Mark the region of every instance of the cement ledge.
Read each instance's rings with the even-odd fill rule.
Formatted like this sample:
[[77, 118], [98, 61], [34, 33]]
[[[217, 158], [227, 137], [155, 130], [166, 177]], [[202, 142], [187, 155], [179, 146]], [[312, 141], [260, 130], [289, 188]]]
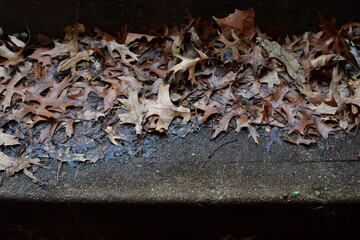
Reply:
[[218, 141], [210, 141], [208, 131], [204, 130], [198, 133], [188, 135], [185, 139], [165, 138], [158, 141], [156, 145], [157, 151], [154, 158], [144, 158], [138, 157], [127, 160], [123, 158], [113, 159], [106, 163], [102, 161], [95, 164], [87, 164], [81, 165], [81, 169], [71, 168], [67, 165], [63, 165], [58, 183], [56, 177], [58, 163], [54, 161], [49, 163], [50, 170], [39, 169], [34, 175], [48, 183], [44, 185], [35, 184], [22, 174], [6, 179], [0, 189], [0, 200], [23, 201], [61, 202], [97, 202], [130, 203], [226, 203], [238, 204], [259, 203], [360, 203], [360, 162], [357, 157], [360, 146], [358, 137], [345, 136], [343, 140], [337, 140], [333, 137], [329, 140], [330, 150], [324, 155], [316, 144], [309, 147], [289, 145], [285, 143], [281, 146], [274, 144], [269, 154], [264, 147], [267, 141], [266, 137], [260, 137], [260, 146], [257, 146], [245, 132], [237, 133], [232, 132], [226, 135]]

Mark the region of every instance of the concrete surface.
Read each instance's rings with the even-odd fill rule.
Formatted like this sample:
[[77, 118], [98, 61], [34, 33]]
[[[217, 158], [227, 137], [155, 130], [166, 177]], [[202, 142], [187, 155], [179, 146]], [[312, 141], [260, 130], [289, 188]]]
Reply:
[[[319, 24], [317, 14], [319, 10], [326, 18], [336, 17], [338, 23], [343, 24], [349, 21], [360, 21], [360, 1], [352, 0], [305, 0], [301, 1], [295, 0], [280, 0], [276, 1], [270, 0], [228, 0], [224, 1], [212, 0], [156, 0], [152, 1], [138, 0], [129, 1], [123, 0], [96, 0], [88, 1], [80, 0], [80, 8], [78, 21], [85, 24], [91, 31], [95, 26], [111, 32], [117, 32], [121, 26], [128, 25], [130, 31], [141, 31], [147, 28], [162, 28], [163, 23], [169, 25], [186, 23], [184, 17], [188, 11], [195, 16], [201, 16], [207, 19], [214, 15], [220, 17], [233, 12], [235, 8], [243, 10], [251, 7], [255, 9], [257, 23], [266, 28], [283, 25], [285, 33], [301, 33], [307, 30], [316, 29]], [[29, 27], [33, 36], [39, 33], [62, 38], [62, 27], [75, 23], [77, 4], [78, 0], [49, 1], [45, 0], [5, 0], [0, 2], [0, 24], [6, 32], [10, 33], [22, 31], [27, 31], [25, 25]]]
[[289, 203], [357, 203], [360, 199], [360, 162], [357, 157], [360, 147], [359, 138], [348, 136], [338, 140], [332, 138], [329, 142], [330, 149], [327, 153], [323, 153], [317, 144], [308, 147], [286, 144], [282, 146], [274, 144], [269, 154], [264, 147], [267, 141], [266, 137], [260, 137], [260, 147], [247, 137], [247, 132], [236, 133], [232, 132], [224, 136], [218, 141], [209, 141], [210, 136], [208, 131], [204, 130], [199, 133], [188, 135], [185, 139], [173, 138], [165, 138], [157, 141], [155, 158], [144, 158], [138, 157], [127, 160], [123, 158], [113, 159], [107, 163], [101, 162], [81, 165], [81, 169], [77, 169], [64, 165], [60, 172], [60, 179], [56, 183], [56, 174], [58, 167], [58, 163], [54, 161], [50, 162], [50, 170], [39, 169], [35, 176], [49, 183], [45, 185], [32, 183], [28, 178], [21, 174], [6, 179], [0, 189], [1, 200], [47, 201], [56, 202], [106, 202], [129, 203]]

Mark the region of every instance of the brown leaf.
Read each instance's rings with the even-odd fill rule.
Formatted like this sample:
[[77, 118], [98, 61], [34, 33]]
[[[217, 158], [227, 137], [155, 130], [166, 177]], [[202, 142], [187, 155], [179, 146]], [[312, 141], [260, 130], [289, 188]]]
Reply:
[[232, 53], [232, 59], [236, 61], [240, 60], [239, 59], [239, 46], [241, 41], [232, 31], [232, 35], [234, 40], [232, 41], [227, 40], [222, 33], [216, 41], [218, 41], [224, 44], [224, 47], [222, 48], [215, 49], [214, 54], [220, 53], [220, 57], [222, 61], [224, 61], [224, 57], [226, 50], [231, 49]]
[[167, 71], [176, 73], [178, 72], [181, 74], [188, 70], [189, 72], [188, 80], [190, 80], [192, 85], [195, 85], [197, 82], [195, 76], [195, 69], [197, 64], [202, 62], [208, 58], [206, 54], [202, 52], [197, 50], [199, 57], [193, 59], [181, 56], [182, 55], [175, 55], [176, 57], [181, 59], [183, 61], [182, 62], [174, 66]]
[[183, 119], [182, 123], [185, 124], [190, 120], [191, 116], [190, 109], [182, 106], [176, 107], [171, 101], [169, 93], [169, 85], [165, 85], [161, 84], [159, 87], [158, 98], [157, 100], [148, 100], [144, 102], [146, 107], [148, 111], [145, 117], [147, 118], [153, 115], [160, 116], [156, 124], [156, 130], [162, 132], [167, 130], [170, 124], [174, 118], [178, 117], [182, 117]]
[[15, 136], [9, 134], [3, 133], [4, 129], [0, 128], [0, 146], [5, 145], [3, 146], [8, 146], [20, 144], [20, 142], [18, 142], [15, 138]]
[[255, 74], [259, 74], [259, 72], [261, 69], [260, 67], [266, 66], [267, 62], [267, 58], [266, 60], [263, 55], [264, 51], [262, 48], [256, 45], [251, 49], [253, 50], [249, 53], [245, 55], [240, 55], [238, 59], [241, 62], [251, 65], [253, 70]]
[[340, 55], [336, 54], [329, 54], [327, 55], [322, 55], [318, 57], [315, 59], [311, 60], [310, 67], [311, 69], [315, 69], [326, 65], [327, 64], [331, 61], [337, 61], [335, 62], [341, 61], [346, 59]]
[[75, 53], [77, 54], [70, 58], [68, 58], [66, 59], [61, 62], [60, 63], [57, 68], [57, 71], [58, 73], [74, 67], [76, 66], [78, 62], [83, 61], [83, 60], [88, 61], [90, 60], [90, 56], [94, 53], [94, 50], [85, 50], [77, 53]]
[[115, 41], [117, 40], [106, 41], [108, 40], [103, 39], [101, 40], [101, 44], [104, 48], [106, 46], [111, 57], [116, 58], [120, 57], [121, 61], [125, 64], [129, 66], [131, 65], [130, 62], [137, 61], [138, 61], [138, 56], [132, 52], [130, 51], [128, 46], [124, 44], [120, 44]]
[[131, 33], [127, 33], [126, 37], [125, 44], [128, 44], [134, 41], [142, 38], [147, 38], [145, 39], [149, 42], [153, 39], [157, 37], [158, 36], [154, 36], [146, 34]]
[[4, 96], [3, 100], [0, 105], [2, 108], [3, 112], [13, 104], [15, 95], [18, 95], [23, 102], [25, 98], [25, 92], [28, 90], [29, 86], [27, 85], [21, 84], [21, 80], [25, 78], [30, 70], [31, 69], [31, 65], [30, 63], [26, 63], [24, 69], [23, 67], [22, 72], [16, 72], [14, 76], [10, 78], [7, 79], [1, 83], [0, 84], [0, 94]]
[[0, 47], [0, 56], [6, 58], [7, 60], [4, 64], [6, 67], [13, 66], [17, 65], [25, 60], [23, 57], [23, 52], [25, 48], [26, 44], [14, 36], [9, 36], [11, 42], [7, 42], [10, 46], [14, 46], [21, 49], [15, 52], [9, 49], [4, 42], [0, 42], [3, 44]]
[[216, 138], [222, 131], [227, 131], [231, 120], [235, 117], [236, 126], [235, 130], [236, 132], [240, 132], [242, 128], [247, 127], [249, 130], [249, 136], [253, 136], [252, 137], [257, 144], [259, 144], [258, 139], [259, 134], [257, 132], [254, 126], [253, 126], [249, 124], [250, 118], [246, 114], [246, 110], [244, 106], [240, 105], [239, 104], [236, 108], [232, 109], [228, 112], [225, 112], [223, 116], [221, 118], [218, 124], [217, 124], [212, 128], [216, 129], [211, 138], [212, 139]]
[[269, 56], [270, 57], [275, 58], [279, 60], [285, 65], [288, 72], [291, 77], [300, 84], [301, 83], [305, 83], [305, 78], [304, 71], [302, 67], [299, 63], [297, 59], [278, 43], [274, 41], [272, 41], [258, 37], [257, 40], [264, 49], [268, 52]]
[[144, 118], [147, 112], [147, 108], [146, 108], [144, 103], [141, 103], [138, 97], [138, 91], [136, 91], [129, 89], [129, 95], [128, 99], [119, 99], [120, 102], [125, 105], [127, 109], [129, 112], [128, 113], [124, 113], [118, 114], [119, 119], [121, 124], [125, 124], [126, 123], [135, 125], [135, 129], [137, 134], [141, 134], [142, 132], [142, 124], [144, 120]]
[[278, 75], [278, 70], [276, 69], [274, 69], [270, 71], [265, 75], [259, 79], [259, 82], [263, 83], [267, 83], [268, 85], [269, 91], [272, 92], [274, 91], [274, 85], [278, 85], [282, 82], [281, 81]]
[[108, 135], [108, 137], [111, 143], [117, 146], [122, 146], [115, 140], [119, 139], [122, 140], [126, 140], [127, 138], [127, 136], [123, 134], [117, 134], [115, 129], [111, 126], [107, 126], [105, 130], [104, 130]]
[[7, 155], [1, 151], [0, 152], [0, 171], [1, 171], [5, 170], [9, 168], [13, 165], [15, 164], [15, 159]]
[[42, 55], [48, 55], [52, 58], [54, 58], [60, 56], [64, 54], [68, 54], [68, 52], [71, 56], [76, 55], [79, 49], [79, 44], [78, 42], [79, 34], [85, 32], [85, 29], [83, 24], [76, 23], [76, 24], [65, 27], [64, 30], [66, 33], [65, 38], [64, 36], [64, 41], [70, 41], [66, 43], [60, 43], [56, 41], [54, 41], [54, 43], [55, 47], [53, 49], [43, 52]]
[[48, 50], [47, 48], [37, 48], [32, 54], [28, 56], [29, 58], [34, 59], [38, 61], [39, 64], [40, 62], [43, 66], [52, 65], [52, 62], [50, 57], [46, 55], [44, 55], [42, 54]]
[[196, 109], [200, 109], [204, 111], [204, 113], [201, 119], [201, 120], [203, 123], [212, 115], [217, 114], [221, 114], [225, 109], [225, 105], [222, 104], [216, 101], [211, 100], [211, 102], [210, 103], [206, 103], [204, 100], [200, 100], [194, 104], [194, 106]]
[[222, 33], [224, 34], [225, 38], [230, 39], [231, 37], [231, 33], [232, 31], [237, 35], [241, 37], [249, 38], [253, 38], [256, 32], [255, 22], [254, 17], [255, 19], [255, 13], [254, 9], [250, 8], [250, 9], [243, 11], [238, 10], [236, 9], [234, 13], [229, 15], [225, 18], [220, 18], [222, 19], [216, 18], [214, 16], [214, 19], [221, 29]]
[[37, 116], [42, 116], [48, 118], [55, 118], [55, 119], [64, 117], [67, 107], [77, 105], [77, 101], [67, 98], [66, 93], [67, 95], [67, 89], [71, 84], [72, 79], [68, 76], [63, 80], [59, 83], [55, 83], [49, 91], [44, 97], [37, 92], [33, 91], [27, 91], [26, 96], [26, 101], [31, 102], [37, 102], [39, 105], [27, 104], [22, 104], [22, 106], [30, 111]]
[[323, 102], [320, 105], [316, 106], [312, 104], [309, 104], [307, 107], [307, 108], [315, 111], [315, 114], [321, 115], [322, 114], [334, 115], [337, 112], [338, 108], [339, 107], [334, 107], [330, 106], [327, 104]]

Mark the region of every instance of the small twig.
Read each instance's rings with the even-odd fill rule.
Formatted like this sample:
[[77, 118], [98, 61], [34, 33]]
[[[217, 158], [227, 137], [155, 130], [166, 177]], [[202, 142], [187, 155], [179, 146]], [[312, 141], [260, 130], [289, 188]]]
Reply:
[[78, 23], [79, 16], [80, 6], [80, 0], [76, 0], [77, 4], [76, 2], [76, 10], [75, 23]]
[[234, 140], [229, 141], [222, 144], [212, 151], [212, 152], [208, 157], [208, 159], [211, 159], [215, 153], [216, 152], [221, 148], [226, 145], [234, 142], [238, 141], [238, 139], [234, 139]]
[[0, 187], [1, 187], [5, 179], [6, 175], [5, 176], [5, 171], [4, 171], [1, 176], [0, 179]]
[[62, 161], [60, 161], [59, 164], [56, 177], [56, 185], [58, 183], [59, 179], [60, 172], [62, 165]]
[[299, 146], [300, 145], [297, 145], [293, 152], [289, 155], [289, 158], [293, 157], [297, 151]]
[[215, 140], [215, 142], [218, 142], [226, 136], [232, 131], [233, 131], [234, 128], [231, 128], [229, 131], [225, 132], [222, 136]]

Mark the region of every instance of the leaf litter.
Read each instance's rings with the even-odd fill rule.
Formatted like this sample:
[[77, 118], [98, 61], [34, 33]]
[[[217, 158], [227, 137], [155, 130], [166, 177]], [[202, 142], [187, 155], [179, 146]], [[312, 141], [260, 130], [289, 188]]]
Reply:
[[66, 27], [64, 40], [52, 40], [40, 34], [35, 41], [26, 40], [17, 35], [3, 36], [0, 45], [0, 171], [4, 171], [8, 177], [21, 170], [35, 182], [42, 182], [32, 173], [48, 159], [54, 159], [75, 167], [81, 162], [95, 162], [123, 156], [128, 158], [138, 155], [150, 158], [156, 150], [154, 146], [161, 135], [172, 135], [183, 137], [204, 127], [212, 128], [212, 140], [232, 128], [238, 132], [245, 128], [256, 144], [261, 135], [269, 138], [266, 148], [269, 152], [273, 143], [281, 144], [285, 141], [296, 144], [324, 143], [329, 136], [343, 131], [355, 135], [360, 122], [360, 23], [348, 23], [337, 30], [335, 20], [328, 21], [320, 15], [321, 32], [307, 32], [300, 36], [273, 39], [257, 27], [254, 20], [255, 10], [249, 9], [244, 11], [237, 10], [225, 18], [215, 18], [211, 24], [189, 15], [186, 27], [164, 27], [163, 33], [143, 34], [129, 32], [125, 29], [116, 37], [100, 30], [88, 31], [79, 23]]

